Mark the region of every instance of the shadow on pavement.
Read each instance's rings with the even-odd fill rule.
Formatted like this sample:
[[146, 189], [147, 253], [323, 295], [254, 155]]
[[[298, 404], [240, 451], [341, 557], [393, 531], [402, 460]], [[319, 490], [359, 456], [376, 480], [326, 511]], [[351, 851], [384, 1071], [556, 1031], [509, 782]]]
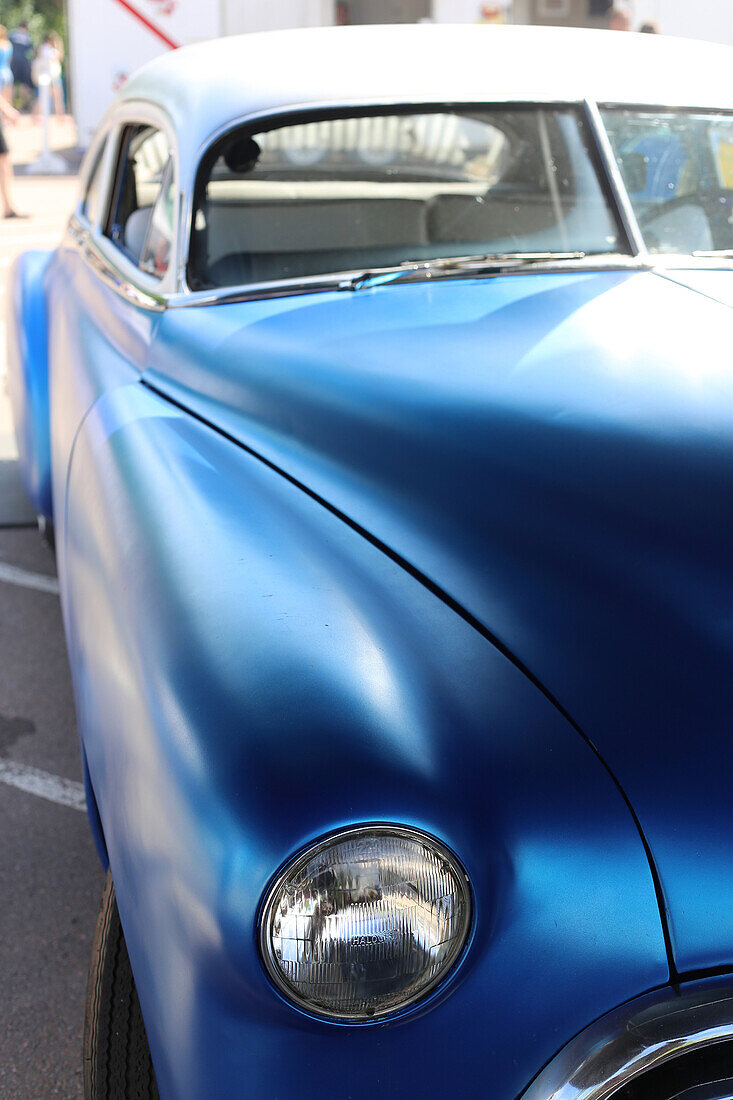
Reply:
[[0, 526], [20, 526], [24, 525], [35, 526], [36, 522], [36, 516], [26, 496], [21, 479], [17, 459], [12, 459], [0, 460]]
[[[85, 151], [75, 146], [64, 148], [54, 148], [53, 153], [57, 156], [61, 157], [68, 165], [68, 175], [73, 176], [78, 172]], [[27, 162], [29, 163], [19, 162], [14, 163], [14, 175], [19, 177], [26, 176], [34, 176], [29, 170], [34, 161]]]

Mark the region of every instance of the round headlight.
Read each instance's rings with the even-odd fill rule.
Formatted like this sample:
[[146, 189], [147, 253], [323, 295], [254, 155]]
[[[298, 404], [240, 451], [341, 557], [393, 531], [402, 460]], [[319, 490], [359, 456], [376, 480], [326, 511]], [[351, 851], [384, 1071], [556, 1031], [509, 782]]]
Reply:
[[284, 869], [265, 899], [260, 924], [260, 946], [266, 969], [282, 993], [291, 1001], [313, 1013], [352, 1022], [364, 1022], [398, 1012], [427, 995], [445, 977], [464, 947], [471, 922], [471, 907], [467, 876], [453, 855], [437, 840], [416, 830], [388, 825], [348, 829], [302, 852]]

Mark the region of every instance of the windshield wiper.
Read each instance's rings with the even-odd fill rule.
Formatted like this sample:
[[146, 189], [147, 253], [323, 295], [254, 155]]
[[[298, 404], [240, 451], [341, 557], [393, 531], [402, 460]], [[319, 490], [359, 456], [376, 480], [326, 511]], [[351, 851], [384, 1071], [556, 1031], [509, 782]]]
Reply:
[[373, 287], [390, 283], [428, 280], [435, 277], [463, 274], [499, 273], [521, 267], [587, 258], [586, 253], [581, 251], [567, 252], [512, 252], [450, 257], [440, 257], [424, 261], [404, 261], [399, 266], [362, 271], [339, 282], [339, 289], [354, 290]]
[[692, 257], [703, 258], [716, 258], [729, 259], [733, 258], [733, 249], [719, 249], [717, 250], [696, 250], [692, 252]]

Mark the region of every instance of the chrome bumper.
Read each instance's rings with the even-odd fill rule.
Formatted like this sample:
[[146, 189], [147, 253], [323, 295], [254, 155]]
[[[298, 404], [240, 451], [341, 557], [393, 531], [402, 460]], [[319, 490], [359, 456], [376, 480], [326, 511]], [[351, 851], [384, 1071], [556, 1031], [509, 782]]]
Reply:
[[569, 1042], [540, 1073], [522, 1095], [521, 1100], [608, 1100], [623, 1086], [669, 1060], [713, 1044], [733, 1039], [733, 975], [683, 984], [677, 993], [669, 985], [621, 1006], [595, 1022]]

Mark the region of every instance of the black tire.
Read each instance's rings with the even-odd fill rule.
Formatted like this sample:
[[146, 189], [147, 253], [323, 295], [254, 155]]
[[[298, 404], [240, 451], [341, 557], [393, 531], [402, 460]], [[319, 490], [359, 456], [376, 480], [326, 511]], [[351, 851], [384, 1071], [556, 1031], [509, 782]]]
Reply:
[[141, 1011], [117, 908], [112, 877], [108, 872], [96, 926], [88, 981], [84, 1033], [84, 1100], [158, 1100], [158, 1092]]

